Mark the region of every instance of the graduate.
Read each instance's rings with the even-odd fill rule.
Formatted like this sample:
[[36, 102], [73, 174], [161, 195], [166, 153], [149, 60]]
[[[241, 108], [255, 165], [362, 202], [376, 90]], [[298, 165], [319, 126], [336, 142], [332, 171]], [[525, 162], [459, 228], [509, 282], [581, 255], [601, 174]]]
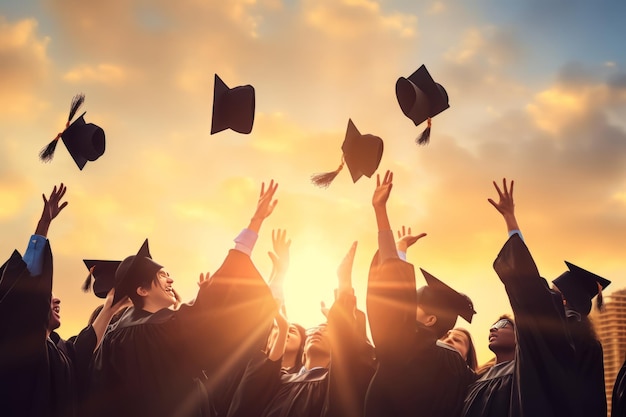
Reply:
[[230, 250], [222, 266], [208, 279], [202, 279], [194, 304], [183, 304], [176, 310], [170, 308], [177, 303], [173, 287], [174, 280], [165, 268], [152, 259], [146, 240], [138, 252], [122, 261], [115, 274], [116, 295], [129, 296], [133, 305], [107, 332], [97, 353], [94, 366], [93, 415], [108, 416], [141, 416], [162, 417], [210, 415], [208, 399], [211, 391], [221, 386], [238, 364], [247, 362], [247, 355], [263, 348], [276, 307], [268, 287], [252, 262], [250, 255], [264, 221], [273, 211], [276, 205], [274, 197], [278, 185], [272, 180], [267, 187], [263, 183], [255, 212], [248, 226], [235, 240], [235, 249]]
[[3, 388], [0, 392], [3, 416], [49, 416], [70, 417], [80, 415], [79, 406], [84, 394], [82, 389], [87, 381], [89, 362], [109, 320], [116, 310], [112, 308], [112, 293], [93, 327], [89, 325], [69, 342], [62, 339], [53, 332], [61, 325], [60, 300], [52, 295], [53, 276], [52, 271], [52, 253], [47, 236], [51, 223], [69, 203], [62, 201], [67, 189], [63, 183], [54, 187], [48, 198], [43, 194], [44, 208], [34, 233], [31, 237], [23, 258], [17, 250], [0, 269], [0, 312], [5, 319], [0, 324], [0, 368], [2, 372]]
[[469, 387], [465, 402], [466, 408], [463, 413], [479, 416], [506, 416], [510, 407], [511, 395], [515, 372], [515, 357], [516, 345], [515, 324], [512, 318], [502, 314], [489, 330], [489, 341], [488, 348], [496, 355], [494, 364], [487, 370]]
[[392, 416], [408, 416], [451, 417], [460, 415], [466, 388], [473, 379], [473, 373], [455, 349], [437, 342], [449, 329], [453, 328], [459, 314], [469, 322], [475, 312], [469, 298], [457, 292], [424, 270], [422, 272], [428, 284], [416, 291], [415, 273], [412, 265], [402, 260], [398, 255], [386, 210], [386, 206], [393, 183], [393, 172], [387, 171], [382, 182], [377, 174], [377, 184], [372, 201], [378, 227], [379, 251], [372, 262], [369, 274], [367, 296], [367, 312], [378, 363], [378, 369], [371, 382], [365, 402], [365, 416], [371, 417]]
[[576, 354], [567, 323], [561, 295], [549, 289], [547, 281], [540, 276], [533, 259], [521, 236], [514, 212], [513, 181], [509, 189], [503, 179], [503, 191], [493, 182], [499, 195], [499, 202], [487, 199], [503, 216], [510, 236], [495, 260], [493, 267], [505, 287], [515, 318], [516, 349], [512, 362], [512, 380], [510, 384], [500, 384], [485, 388], [480, 382], [470, 388], [464, 404], [464, 416], [493, 416], [504, 417], [540, 416], [544, 417], [559, 416], [566, 417], [585, 416], [582, 401], [581, 383], [577, 368]]
[[351, 283], [351, 272], [356, 246], [356, 241], [351, 247], [338, 270], [339, 284], [335, 292], [335, 301], [328, 313], [328, 321], [307, 330], [302, 361], [303, 365], [297, 374], [281, 370], [288, 326], [286, 319], [278, 320], [278, 334], [267, 356], [251, 361], [233, 402], [229, 417], [252, 417], [256, 416], [271, 417], [362, 417], [365, 394], [374, 369], [373, 349], [366, 336], [364, 314], [356, 309], [356, 300]]

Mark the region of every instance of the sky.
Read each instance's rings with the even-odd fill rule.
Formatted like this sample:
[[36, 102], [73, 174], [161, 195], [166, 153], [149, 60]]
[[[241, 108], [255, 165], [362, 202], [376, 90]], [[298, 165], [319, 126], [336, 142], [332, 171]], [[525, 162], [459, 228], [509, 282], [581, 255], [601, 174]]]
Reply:
[[[376, 176], [353, 182], [345, 169], [326, 190], [310, 183], [311, 174], [334, 170], [341, 161], [341, 147], [349, 118], [362, 133], [382, 137], [385, 147], [378, 173], [393, 170], [394, 184], [388, 206], [393, 230], [409, 225], [415, 233], [429, 234], [409, 250], [407, 259], [472, 298], [477, 313], [470, 325], [459, 318], [457, 325], [470, 329], [482, 363], [492, 356], [487, 349], [488, 329], [500, 314], [510, 312], [508, 298], [491, 264], [507, 238], [505, 222], [486, 199], [498, 197], [491, 181], [514, 180], [517, 219], [542, 276], [550, 281], [566, 270], [566, 260], [613, 281], [605, 293], [626, 288], [626, 262], [623, 255], [626, 232], [626, 54], [624, 50], [626, 3], [619, 0], [440, 1], [370, 0], [111, 0], [106, 2], [70, 0], [0, 0], [0, 251], [0, 257], [8, 258], [15, 248], [23, 252], [42, 210], [42, 193], [49, 194], [55, 184], [65, 183], [69, 205], [51, 225], [49, 236], [54, 256], [54, 292], [61, 300], [61, 335], [66, 338], [78, 333], [101, 300], [79, 288], [87, 275], [82, 259], [122, 259], [135, 253], [147, 237], [153, 258], [167, 268], [185, 301], [194, 298], [199, 273], [215, 271], [254, 212], [262, 181], [278, 181], [276, 210], [265, 222], [251, 258], [265, 277], [270, 273], [271, 230], [284, 228], [292, 240], [290, 268], [284, 285], [289, 319], [309, 327], [321, 323], [320, 301], [332, 304], [338, 266], [354, 240], [358, 243], [352, 279], [360, 309], [364, 310], [368, 267], [378, 241], [371, 200]], [[422, 63], [449, 94], [450, 108], [434, 118], [430, 144], [420, 147], [413, 142], [425, 126], [416, 126], [402, 113], [395, 96], [395, 80], [411, 75]], [[106, 135], [106, 153], [80, 171], [60, 143], [50, 164], [39, 161], [38, 152], [64, 128], [73, 95], [85, 93], [85, 121], [101, 126]], [[256, 103], [253, 130], [247, 135], [228, 130], [210, 135], [215, 73], [230, 87], [253, 85]]]

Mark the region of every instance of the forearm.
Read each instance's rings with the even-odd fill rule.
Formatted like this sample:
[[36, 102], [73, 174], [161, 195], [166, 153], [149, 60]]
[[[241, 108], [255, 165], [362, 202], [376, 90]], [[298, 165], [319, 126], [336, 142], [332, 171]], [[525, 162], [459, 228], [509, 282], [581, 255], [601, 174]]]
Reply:
[[374, 208], [377, 224], [378, 232], [379, 254], [380, 257], [379, 262], [381, 263], [390, 258], [398, 258], [398, 255], [394, 238], [391, 228], [386, 208], [386, 206]]

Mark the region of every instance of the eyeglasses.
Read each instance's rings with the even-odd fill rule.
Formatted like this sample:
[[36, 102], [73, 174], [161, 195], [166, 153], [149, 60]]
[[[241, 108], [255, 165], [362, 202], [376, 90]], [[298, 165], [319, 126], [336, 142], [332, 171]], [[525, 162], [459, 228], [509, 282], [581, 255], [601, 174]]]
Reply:
[[306, 337], [312, 336], [313, 334], [320, 333], [324, 333], [326, 330], [326, 325], [324, 324], [317, 326], [306, 329], [305, 334]]
[[510, 324], [512, 328], [514, 326], [512, 321], [508, 319], [501, 319], [491, 326], [491, 329], [501, 329], [506, 327]]

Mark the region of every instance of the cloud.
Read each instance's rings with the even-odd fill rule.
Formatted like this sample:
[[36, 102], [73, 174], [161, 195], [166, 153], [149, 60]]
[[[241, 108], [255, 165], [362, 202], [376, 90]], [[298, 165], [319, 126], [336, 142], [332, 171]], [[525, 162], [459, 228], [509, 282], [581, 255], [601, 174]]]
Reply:
[[128, 77], [127, 73], [122, 66], [110, 64], [99, 64], [94, 66], [85, 65], [74, 68], [67, 72], [63, 77], [66, 81], [77, 84], [99, 83], [104, 84], [114, 84], [122, 82]]
[[37, 20], [32, 18], [19, 20], [14, 22], [7, 21], [6, 17], [0, 16], [0, 89], [2, 93], [0, 97], [0, 106], [2, 110], [0, 118], [13, 119], [17, 117], [22, 117], [30, 111], [42, 107], [41, 100], [35, 96], [44, 81], [48, 77], [50, 68], [50, 60], [47, 54], [47, 49], [50, 41], [50, 37], [42, 37], [37, 33], [38, 25]]

